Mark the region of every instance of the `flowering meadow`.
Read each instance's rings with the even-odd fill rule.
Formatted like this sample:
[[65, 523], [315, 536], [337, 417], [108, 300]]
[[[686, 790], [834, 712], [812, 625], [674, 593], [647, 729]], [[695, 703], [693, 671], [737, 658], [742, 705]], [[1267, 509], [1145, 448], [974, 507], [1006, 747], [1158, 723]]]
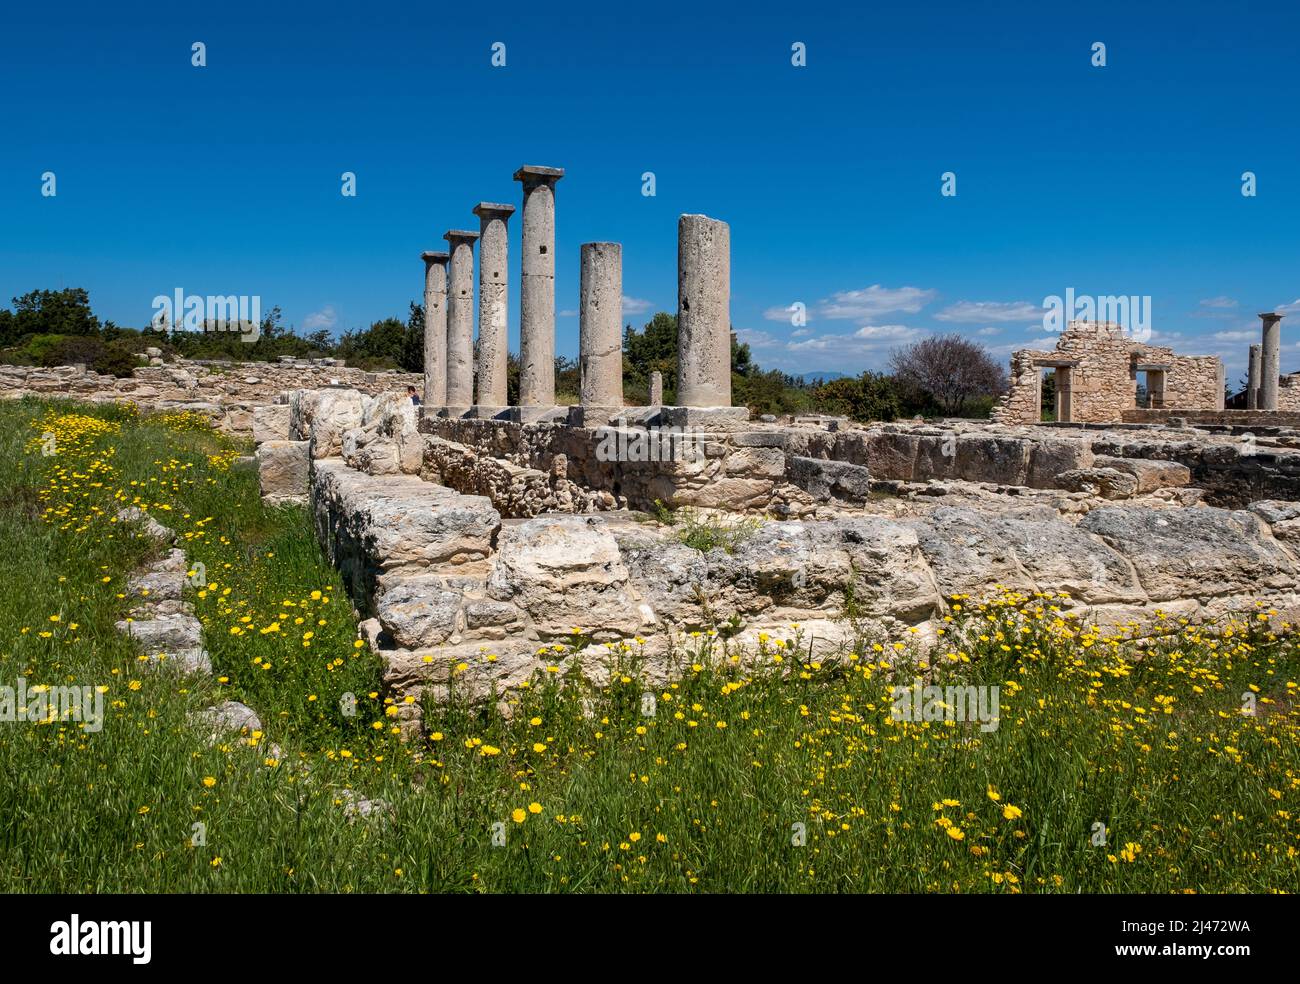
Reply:
[[[640, 676], [635, 642], [610, 654], [614, 673], [588, 674], [570, 654], [588, 643], [583, 628], [553, 650], [553, 667], [510, 698], [509, 714], [456, 701], [424, 704], [424, 736], [405, 740], [340, 578], [320, 552], [305, 508], [263, 506], [243, 448], [190, 413], [139, 415], [132, 407], [26, 400], [0, 406], [0, 686], [93, 685], [104, 693], [105, 723], [93, 733], [74, 720], [0, 721], [0, 890], [8, 892], [679, 892], [1276, 892], [1300, 887], [1300, 664], [1296, 634], [1263, 604], [1207, 627], [1167, 618], [1156, 637], [1136, 640], [1128, 628], [1107, 632], [1062, 614], [1063, 598], [1017, 594], [954, 599], [938, 645], [924, 654], [911, 640], [863, 633], [859, 646], [832, 659], [810, 660], [796, 625], [743, 658], [726, 645], [726, 626], [681, 640], [679, 681], [652, 689]], [[145, 662], [113, 625], [131, 608], [126, 578], [164, 551], [117, 512], [134, 505], [176, 532], [191, 569], [186, 596], [201, 622], [214, 673], [190, 676]], [[1000, 687], [997, 724], [894, 719], [890, 687], [926, 681]], [[254, 707], [264, 728], [213, 743], [191, 716], [226, 699]]]

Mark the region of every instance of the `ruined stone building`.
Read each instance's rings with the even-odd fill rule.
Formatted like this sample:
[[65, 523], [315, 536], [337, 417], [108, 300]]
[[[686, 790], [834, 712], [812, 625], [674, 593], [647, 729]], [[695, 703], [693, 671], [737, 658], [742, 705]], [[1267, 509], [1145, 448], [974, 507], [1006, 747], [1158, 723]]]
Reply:
[[1144, 374], [1150, 409], [1222, 410], [1224, 406], [1224, 368], [1217, 356], [1179, 356], [1170, 348], [1137, 342], [1118, 323], [1073, 321], [1061, 335], [1054, 350], [1018, 350], [1012, 356], [1010, 386], [991, 415], [998, 423], [1029, 424], [1040, 421], [1044, 369], [1054, 371], [1056, 387], [1055, 420], [1063, 422], [1111, 423], [1124, 421], [1126, 412], [1136, 409], [1139, 377]]

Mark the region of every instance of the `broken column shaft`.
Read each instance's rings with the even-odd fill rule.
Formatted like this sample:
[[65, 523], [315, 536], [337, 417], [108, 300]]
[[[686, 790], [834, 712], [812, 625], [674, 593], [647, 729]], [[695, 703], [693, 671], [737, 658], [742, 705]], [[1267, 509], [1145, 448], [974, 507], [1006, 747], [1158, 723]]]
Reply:
[[489, 417], [501, 411], [507, 404], [508, 325], [507, 321], [508, 303], [508, 255], [507, 222], [515, 210], [514, 206], [483, 202], [472, 210], [480, 218], [478, 350], [476, 411]]
[[1258, 315], [1262, 321], [1261, 358], [1259, 392], [1259, 409], [1274, 411], [1278, 409], [1280, 367], [1280, 322], [1282, 315], [1269, 312]]
[[449, 416], [462, 416], [470, 407], [473, 395], [473, 246], [480, 233], [466, 230], [450, 230], [445, 235], [450, 247], [448, 305], [446, 404]]
[[421, 254], [425, 265], [424, 306], [424, 387], [423, 402], [425, 407], [442, 408], [446, 403], [447, 361], [447, 263], [450, 256], [447, 252], [427, 251]]
[[623, 406], [621, 332], [622, 310], [621, 245], [616, 243], [586, 243], [581, 246], [580, 285], [580, 399], [582, 407], [615, 408]]
[[550, 407], [554, 405], [555, 301], [555, 183], [565, 174], [561, 168], [523, 166], [513, 175], [523, 186], [520, 323], [520, 407]]
[[731, 406], [729, 287], [730, 280], [729, 225], [702, 215], [682, 215], [679, 220], [678, 269], [679, 294], [678, 315], [678, 360], [677, 405], [693, 407], [727, 407]]
[[1246, 409], [1254, 410], [1259, 408], [1259, 392], [1261, 373], [1261, 344], [1253, 344], [1249, 346], [1248, 371], [1248, 381], [1246, 395]]

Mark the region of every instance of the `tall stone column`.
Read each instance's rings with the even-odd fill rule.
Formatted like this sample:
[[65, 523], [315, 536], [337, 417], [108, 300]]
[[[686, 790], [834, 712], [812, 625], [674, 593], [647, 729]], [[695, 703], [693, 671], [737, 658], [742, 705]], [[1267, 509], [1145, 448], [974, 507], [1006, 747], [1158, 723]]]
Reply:
[[687, 214], [679, 218], [678, 267], [679, 300], [678, 309], [678, 377], [677, 404], [688, 407], [731, 407], [729, 287], [730, 281], [729, 227], [726, 223], [700, 215]]
[[[522, 166], [513, 177], [523, 185], [520, 324], [521, 335], [520, 346], [521, 375], [520, 380], [520, 408], [552, 408], [554, 403], [555, 305], [555, 183], [564, 176], [564, 169], [538, 166]], [[521, 414], [528, 415], [527, 409], [521, 409]]]
[[511, 205], [482, 202], [472, 210], [480, 218], [477, 395], [474, 411], [476, 416], [492, 417], [501, 413], [507, 405], [508, 320], [508, 256], [507, 221], [516, 209]]
[[420, 254], [425, 264], [424, 307], [424, 385], [423, 404], [426, 412], [434, 413], [446, 405], [447, 355], [447, 263], [450, 256], [447, 252], [426, 251]]
[[1249, 348], [1248, 373], [1248, 381], [1246, 395], [1246, 409], [1254, 410], [1259, 408], [1259, 393], [1261, 374], [1261, 356], [1262, 350], [1260, 344], [1251, 344]]
[[623, 405], [622, 384], [622, 302], [621, 245], [616, 243], [586, 243], [581, 246], [580, 281], [580, 406], [577, 421], [571, 413], [570, 422], [584, 426], [604, 426]]
[[480, 233], [466, 230], [449, 230], [444, 237], [448, 242], [450, 254], [447, 314], [447, 370], [446, 403], [448, 416], [463, 416], [470, 408], [473, 396], [473, 246]]
[[652, 407], [662, 405], [663, 401], [663, 377], [661, 372], [657, 371], [653, 371], [650, 375], [649, 382], [649, 398], [648, 405]]
[[1262, 347], [1259, 392], [1259, 409], [1274, 411], [1278, 409], [1280, 367], [1280, 323], [1282, 315], [1269, 312], [1258, 315], [1262, 321]]

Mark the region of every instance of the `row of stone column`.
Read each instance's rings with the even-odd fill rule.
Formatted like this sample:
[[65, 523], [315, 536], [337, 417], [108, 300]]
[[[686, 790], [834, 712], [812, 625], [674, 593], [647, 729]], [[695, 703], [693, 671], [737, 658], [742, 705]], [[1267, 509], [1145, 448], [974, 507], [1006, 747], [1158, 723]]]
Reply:
[[1282, 315], [1272, 312], [1259, 314], [1262, 322], [1261, 343], [1249, 346], [1248, 380], [1246, 396], [1246, 408], [1276, 411], [1278, 407], [1280, 371], [1280, 323]]
[[[480, 219], [480, 230], [449, 230], [447, 252], [422, 252], [425, 268], [425, 407], [448, 416], [502, 417], [507, 409], [508, 309], [508, 221], [516, 209], [512, 205], [482, 202], [472, 210]], [[678, 228], [679, 346], [678, 403], [684, 406], [730, 407], [729, 226], [702, 215], [682, 215]], [[555, 298], [555, 184], [565, 173], [559, 168], [524, 166], [513, 176], [523, 184], [520, 385], [517, 419], [532, 420], [554, 408]], [[574, 423], [604, 422], [622, 406], [622, 245], [599, 241], [581, 245], [580, 282], [580, 408]], [[473, 274], [475, 240], [479, 243], [478, 393], [474, 389]], [[662, 378], [651, 380], [651, 406], [662, 401]]]

